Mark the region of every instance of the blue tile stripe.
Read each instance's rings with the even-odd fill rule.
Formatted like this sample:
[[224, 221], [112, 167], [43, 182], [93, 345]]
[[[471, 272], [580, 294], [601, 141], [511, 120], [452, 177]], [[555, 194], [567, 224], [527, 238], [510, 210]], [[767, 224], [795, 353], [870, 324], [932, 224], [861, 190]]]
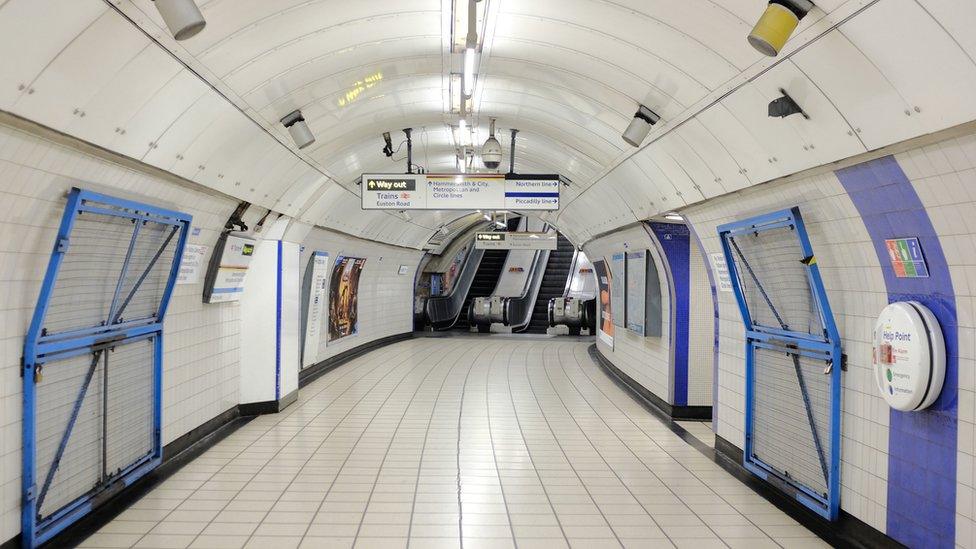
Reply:
[[673, 320], [671, 330], [673, 336], [674, 388], [673, 404], [677, 406], [688, 406], [688, 359], [689, 337], [690, 281], [690, 232], [686, 225], [651, 222], [649, 226], [656, 236], [667, 262], [673, 284], [672, 315]]
[[275, 344], [275, 401], [281, 400], [281, 352], [282, 326], [281, 317], [283, 285], [283, 241], [278, 240], [276, 250], [277, 254], [276, 265], [276, 321]]
[[[955, 522], [958, 398], [958, 339], [955, 295], [946, 259], [937, 234], [915, 189], [894, 157], [889, 156], [835, 172], [858, 210], [870, 235], [883, 271], [889, 302], [916, 300], [931, 309], [942, 325], [947, 351], [947, 369], [943, 393], [930, 409], [918, 413], [890, 412], [887, 512], [887, 535], [911, 547], [955, 547]], [[931, 275], [927, 278], [897, 278], [890, 261], [885, 239], [919, 237]]]

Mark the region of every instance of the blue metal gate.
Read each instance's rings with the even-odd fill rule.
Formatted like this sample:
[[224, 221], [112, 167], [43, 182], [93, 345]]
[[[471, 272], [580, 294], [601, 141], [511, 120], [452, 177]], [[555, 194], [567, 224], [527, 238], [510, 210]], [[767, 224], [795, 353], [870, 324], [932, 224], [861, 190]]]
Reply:
[[72, 188], [25, 343], [23, 370], [23, 414], [22, 533], [24, 547], [34, 547], [43, 543], [98, 505], [157, 466], [161, 459], [161, 397], [163, 320], [177, 275], [191, 220], [190, 215]]
[[746, 348], [746, 395], [744, 464], [752, 472], [776, 485], [825, 518], [835, 520], [839, 512], [840, 486], [840, 400], [842, 357], [840, 338], [824, 288], [815, 256], [798, 208], [793, 208], [717, 227], [731, 275], [735, 293], [745, 326]]

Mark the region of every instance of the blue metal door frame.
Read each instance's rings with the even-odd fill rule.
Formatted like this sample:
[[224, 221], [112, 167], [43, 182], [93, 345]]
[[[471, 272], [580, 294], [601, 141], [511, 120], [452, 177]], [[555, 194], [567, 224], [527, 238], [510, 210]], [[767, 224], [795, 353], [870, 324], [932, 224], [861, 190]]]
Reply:
[[[734, 294], [745, 325], [746, 353], [746, 390], [744, 467], [765, 480], [776, 480], [777, 485], [787, 485], [793, 488], [798, 501], [828, 520], [837, 520], [840, 507], [840, 415], [842, 359], [841, 340], [822, 280], [816, 258], [799, 209], [795, 207], [723, 225], [717, 228], [733, 284]], [[829, 426], [830, 448], [829, 456], [820, 455], [828, 490], [827, 494], [821, 494], [783, 474], [757, 457], [754, 450], [754, 416], [756, 371], [755, 356], [758, 349], [785, 351], [797, 360], [801, 357], [823, 361], [828, 365], [830, 378], [829, 399]], [[734, 237], [782, 228], [790, 229], [795, 234], [802, 257], [797, 258], [805, 267], [809, 288], [820, 317], [823, 335], [792, 331], [783, 323], [779, 326], [766, 326], [755, 323], [746, 298], [740, 266], [745, 266], [746, 272], [758, 284], [758, 278], [737, 251]], [[821, 445], [815, 426], [811, 424], [814, 439], [819, 450]], [[797, 374], [801, 389], [806, 399], [802, 376]]]
[[[176, 281], [192, 218], [187, 214], [74, 188], [70, 192], [35, 310], [24, 344], [23, 372], [22, 542], [25, 547], [35, 547], [50, 539], [97, 506], [99, 497], [130, 485], [157, 466], [162, 459], [161, 428], [162, 360], [163, 322]], [[146, 340], [153, 344], [152, 384], [154, 393], [153, 406], [152, 451], [85, 494], [43, 518], [39, 514], [43, 500], [65, 451], [96, 365], [104, 351], [111, 347]], [[55, 334], [46, 333], [44, 323], [62, 264], [70, 246], [72, 231], [79, 216], [87, 213], [132, 220], [134, 229], [108, 314], [103, 324]], [[71, 357], [93, 354], [92, 366], [83, 383], [49, 472], [39, 486], [36, 468], [36, 389], [44, 364]], [[175, 237], [177, 241], [165, 288], [153, 317], [122, 320], [122, 313], [143, 284], [159, 258]], [[122, 291], [130, 266], [133, 249], [141, 227], [149, 223], [170, 227], [169, 235], [125, 296]]]

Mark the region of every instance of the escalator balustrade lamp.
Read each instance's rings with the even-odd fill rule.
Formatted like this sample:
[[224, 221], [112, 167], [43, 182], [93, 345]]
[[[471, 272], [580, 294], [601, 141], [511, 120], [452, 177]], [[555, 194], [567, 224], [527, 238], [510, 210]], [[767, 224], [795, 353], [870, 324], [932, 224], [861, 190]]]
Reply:
[[773, 57], [778, 55], [799, 24], [800, 20], [815, 6], [808, 0], [771, 0], [748, 37], [748, 42], [757, 50], [766, 56]]

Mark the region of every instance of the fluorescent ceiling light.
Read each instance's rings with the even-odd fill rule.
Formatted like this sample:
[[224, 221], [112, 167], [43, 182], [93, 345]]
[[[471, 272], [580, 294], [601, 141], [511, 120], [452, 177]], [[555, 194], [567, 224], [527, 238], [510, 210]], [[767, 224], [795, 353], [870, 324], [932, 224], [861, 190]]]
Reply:
[[459, 114], [462, 110], [462, 106], [464, 102], [462, 86], [462, 74], [451, 74], [450, 83], [451, 111]]
[[469, 97], [473, 95], [475, 74], [476, 52], [475, 48], [472, 46], [465, 49], [464, 58], [463, 87], [463, 91], [464, 95]]

